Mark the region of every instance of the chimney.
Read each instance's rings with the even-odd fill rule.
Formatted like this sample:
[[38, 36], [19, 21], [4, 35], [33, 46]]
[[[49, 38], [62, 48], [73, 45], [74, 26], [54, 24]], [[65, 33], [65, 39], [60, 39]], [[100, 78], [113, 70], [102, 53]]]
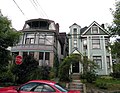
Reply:
[[101, 26], [104, 30], [105, 28], [104, 24], [103, 23]]
[[59, 33], [59, 23], [56, 23], [56, 28]]

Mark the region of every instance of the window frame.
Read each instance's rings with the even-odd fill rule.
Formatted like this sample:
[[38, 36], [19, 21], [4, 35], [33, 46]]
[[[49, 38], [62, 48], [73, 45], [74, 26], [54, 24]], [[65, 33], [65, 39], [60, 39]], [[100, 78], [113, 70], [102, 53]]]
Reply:
[[96, 36], [92, 37], [92, 49], [100, 49], [101, 48], [100, 45], [100, 37]]
[[92, 34], [99, 34], [99, 28], [96, 26], [92, 26], [91, 31], [92, 29], [91, 33], [92, 31]]
[[[93, 60], [99, 67], [99, 69], [102, 69], [102, 56], [93, 56]], [[99, 63], [100, 63], [100, 64], [99, 65]]]
[[33, 33], [27, 33], [26, 36], [25, 40], [25, 44], [35, 44], [35, 34]]

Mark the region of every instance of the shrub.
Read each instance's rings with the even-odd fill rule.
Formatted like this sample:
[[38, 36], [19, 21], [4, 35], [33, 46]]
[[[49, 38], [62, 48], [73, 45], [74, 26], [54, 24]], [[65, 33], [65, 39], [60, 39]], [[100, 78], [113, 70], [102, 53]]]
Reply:
[[13, 82], [15, 81], [15, 77], [9, 69], [7, 72], [3, 72], [0, 74], [0, 78], [1, 82], [5, 82], [3, 83], [8, 82], [14, 83]]
[[114, 72], [109, 75], [112, 76], [114, 78], [120, 78], [120, 72]]
[[93, 72], [86, 72], [85, 74], [81, 74], [80, 77], [81, 79], [85, 79], [88, 83], [91, 83], [95, 81], [97, 77], [97, 75]]
[[50, 79], [49, 75], [50, 71], [50, 67], [48, 66], [42, 66], [37, 68], [35, 68], [37, 69], [30, 73], [30, 74], [28, 78], [28, 80], [39, 79]]
[[108, 85], [106, 82], [96, 82], [96, 86], [100, 88], [101, 89], [108, 89], [109, 86]]

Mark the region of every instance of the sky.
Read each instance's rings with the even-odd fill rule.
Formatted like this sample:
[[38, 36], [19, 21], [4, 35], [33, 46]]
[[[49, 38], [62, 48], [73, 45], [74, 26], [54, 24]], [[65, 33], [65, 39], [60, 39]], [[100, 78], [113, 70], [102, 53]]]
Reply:
[[[0, 8], [3, 15], [6, 16], [11, 20], [13, 28], [14, 28], [17, 30], [22, 30], [23, 27], [26, 20], [33, 19], [42, 18], [49, 19], [55, 21], [55, 23], [59, 23], [60, 28], [60, 32], [64, 32], [68, 33], [70, 31], [69, 27], [73, 24], [76, 23], [82, 27], [87, 26], [88, 26], [94, 21], [98, 22], [100, 24], [104, 24], [107, 26], [111, 24], [113, 20], [113, 17], [110, 10], [111, 7], [114, 11], [115, 5], [115, 0], [0, 0]], [[16, 1], [17, 5], [15, 3]], [[18, 4], [19, 8], [17, 6]]]

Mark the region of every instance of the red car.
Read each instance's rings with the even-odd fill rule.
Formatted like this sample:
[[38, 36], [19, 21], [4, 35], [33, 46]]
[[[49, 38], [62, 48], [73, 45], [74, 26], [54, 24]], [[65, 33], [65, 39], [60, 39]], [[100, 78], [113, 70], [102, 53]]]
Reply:
[[80, 93], [80, 91], [74, 90], [69, 90], [69, 91], [65, 89], [56, 83], [57, 82], [46, 80], [34, 80], [30, 81], [20, 86], [12, 86], [8, 87], [0, 88], [0, 93]]

